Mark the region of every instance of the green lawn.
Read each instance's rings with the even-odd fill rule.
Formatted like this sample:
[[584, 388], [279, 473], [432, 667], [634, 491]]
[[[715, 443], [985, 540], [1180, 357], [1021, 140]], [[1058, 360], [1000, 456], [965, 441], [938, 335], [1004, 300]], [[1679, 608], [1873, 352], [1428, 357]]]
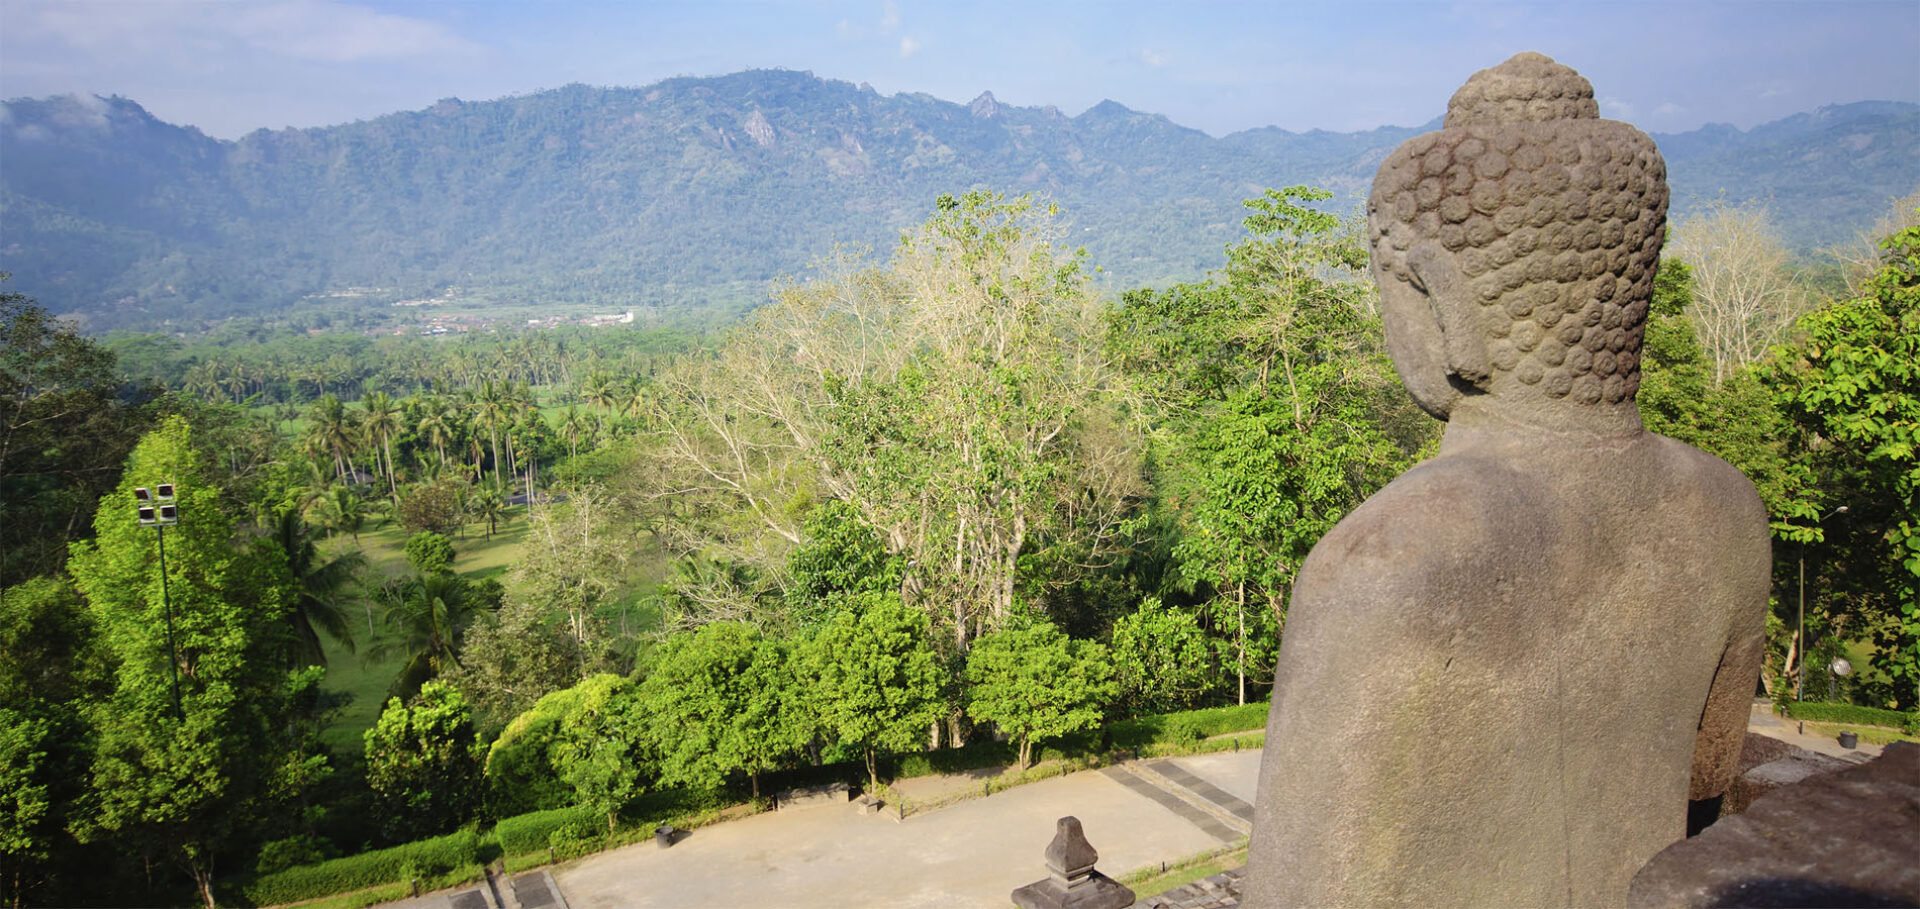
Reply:
[[[383, 708], [389, 686], [404, 664], [406, 655], [396, 650], [380, 659], [373, 655], [380, 645], [393, 640], [374, 609], [374, 635], [369, 639], [365, 602], [352, 605], [357, 653], [351, 653], [332, 639], [323, 638], [328, 664], [324, 690], [351, 694], [352, 700], [322, 733], [322, 740], [337, 750], [358, 751], [362, 746], [362, 733], [373, 726]], [[510, 519], [488, 540], [483, 523], [468, 524], [453, 540], [456, 552], [455, 569], [462, 576], [478, 579], [499, 575], [524, 553], [528, 528], [524, 507], [509, 509]], [[358, 545], [368, 562], [362, 580], [371, 586], [384, 577], [408, 572], [403, 546], [410, 533], [394, 522], [359, 534]], [[329, 554], [352, 548], [356, 544], [351, 536], [341, 536], [325, 544]]]
[[321, 740], [337, 752], [358, 753], [363, 747], [363, 732], [374, 725], [384, 704], [387, 688], [404, 663], [398, 653], [383, 660], [370, 659], [368, 643], [364, 638], [367, 626], [360, 624], [356, 629], [359, 653], [349, 653], [335, 642], [322, 636], [327, 658], [327, 672], [323, 688], [328, 691], [349, 693], [353, 698], [321, 733]]

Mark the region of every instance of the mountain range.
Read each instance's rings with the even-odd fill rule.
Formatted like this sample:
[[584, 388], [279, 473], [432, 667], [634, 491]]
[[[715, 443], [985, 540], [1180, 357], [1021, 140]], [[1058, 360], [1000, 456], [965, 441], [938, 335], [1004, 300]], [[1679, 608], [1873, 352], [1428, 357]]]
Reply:
[[[1240, 237], [1241, 201], [1267, 188], [1307, 183], [1334, 191], [1337, 211], [1353, 211], [1387, 151], [1439, 123], [1347, 133], [1259, 128], [1217, 138], [1108, 100], [1072, 117], [1054, 108], [1004, 105], [987, 92], [963, 105], [916, 93], [883, 96], [870, 87], [780, 69], [672, 79], [642, 88], [568, 87], [478, 103], [449, 98], [424, 109], [323, 128], [262, 130], [229, 142], [156, 119], [132, 99], [67, 96], [6, 101], [0, 112], [0, 269], [14, 273], [8, 285], [96, 328], [195, 328], [231, 316], [438, 296], [531, 305], [649, 308], [670, 318], [737, 311], [762, 299], [769, 279], [799, 272], [841, 240], [887, 251], [902, 231], [926, 218], [937, 195], [977, 188], [1050, 196], [1110, 288], [1195, 278], [1223, 262], [1222, 248]], [[1888, 101], [1830, 106], [1744, 131], [1721, 125], [1656, 138], [1668, 161], [1677, 217], [1715, 199], [1768, 201], [1791, 247], [1803, 251], [1854, 237], [1920, 183], [1920, 106]]]

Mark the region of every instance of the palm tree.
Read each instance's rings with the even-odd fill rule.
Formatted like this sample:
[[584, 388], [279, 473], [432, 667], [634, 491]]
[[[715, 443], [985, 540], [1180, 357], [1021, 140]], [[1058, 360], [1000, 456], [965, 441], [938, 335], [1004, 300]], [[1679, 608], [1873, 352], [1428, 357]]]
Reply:
[[498, 490], [481, 490], [474, 495], [469, 505], [469, 511], [477, 518], [487, 522], [487, 538], [490, 542], [492, 533], [497, 532], [497, 525], [508, 519], [508, 506], [503, 495]]
[[569, 441], [569, 457], [576, 457], [578, 442], [581, 435], [591, 433], [593, 429], [591, 422], [578, 412], [575, 406], [570, 404], [564, 414], [559, 427], [560, 431]]
[[347, 466], [354, 448], [356, 432], [351, 418], [338, 398], [329, 393], [317, 400], [309, 412], [309, 442], [312, 449], [330, 455], [334, 461], [337, 475], [344, 480], [348, 477]]
[[218, 384], [214, 366], [211, 362], [202, 361], [186, 369], [182, 377], [182, 385], [184, 390], [206, 399]]
[[506, 392], [509, 411], [505, 437], [507, 458], [510, 473], [519, 476], [519, 461], [515, 439], [521, 425], [530, 415], [537, 419], [539, 414], [536, 401], [530, 387], [523, 381], [506, 383]]
[[495, 484], [497, 489], [503, 464], [499, 440], [499, 430], [511, 422], [512, 411], [510, 400], [502, 387], [491, 380], [485, 380], [472, 401], [475, 421], [486, 427], [489, 433], [494, 459]]
[[444, 467], [446, 462], [445, 445], [453, 436], [453, 427], [448, 405], [445, 399], [436, 395], [423, 400], [416, 426], [416, 432], [433, 444], [438, 454], [440, 463]]
[[287, 619], [296, 639], [296, 661], [305, 660], [304, 665], [326, 666], [326, 658], [318, 632], [323, 631], [352, 653], [356, 647], [341, 596], [365, 560], [360, 551], [350, 551], [330, 559], [322, 559], [300, 515], [292, 509], [282, 509], [273, 515], [270, 527], [272, 539], [286, 555], [288, 568], [293, 581], [294, 598]]
[[389, 694], [405, 698], [410, 697], [425, 683], [448, 669], [459, 665], [457, 654], [461, 635], [475, 617], [477, 604], [465, 580], [449, 572], [435, 573], [391, 581], [382, 587], [377, 595], [384, 607], [387, 621], [401, 633], [398, 645], [384, 645], [376, 649], [380, 656], [389, 656], [396, 647], [408, 654], [408, 659], [392, 684]]
[[604, 432], [605, 410], [613, 405], [619, 397], [619, 385], [606, 373], [596, 370], [589, 375], [581, 390], [582, 396], [586, 402], [595, 407], [600, 421], [600, 428]]
[[640, 378], [634, 378], [624, 390], [625, 394], [621, 402], [623, 412], [638, 422], [644, 431], [650, 424], [649, 415], [651, 411], [652, 396], [648, 382]]
[[391, 453], [391, 436], [400, 430], [399, 408], [393, 398], [385, 392], [375, 391], [363, 397], [362, 402], [365, 411], [362, 426], [368, 437], [385, 453], [386, 471], [392, 497], [397, 500], [397, 487]]
[[229, 367], [221, 382], [221, 384], [236, 403], [242, 402], [249, 384], [243, 365], [234, 365]]
[[337, 486], [330, 489], [310, 507], [309, 512], [317, 517], [317, 522], [331, 534], [348, 532], [358, 545], [358, 531], [364, 526], [368, 513], [366, 506], [351, 490], [343, 486]]

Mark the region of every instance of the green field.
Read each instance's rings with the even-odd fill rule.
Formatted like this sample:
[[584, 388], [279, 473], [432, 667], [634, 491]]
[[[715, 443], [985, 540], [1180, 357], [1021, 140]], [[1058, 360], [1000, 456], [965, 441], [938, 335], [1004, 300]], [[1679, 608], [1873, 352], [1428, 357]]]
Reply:
[[[358, 610], [355, 623], [356, 652], [349, 652], [336, 641], [323, 637], [328, 663], [324, 690], [352, 695], [350, 701], [321, 734], [322, 741], [335, 749], [357, 752], [362, 746], [362, 733], [373, 725], [386, 702], [388, 687], [405, 662], [405, 654], [396, 651], [383, 657], [374, 656], [380, 645], [395, 640], [384, 626], [376, 606], [373, 610], [370, 635], [365, 599], [350, 608]], [[524, 551], [528, 529], [524, 506], [509, 509], [510, 517], [489, 540], [483, 523], [469, 523], [454, 536], [456, 572], [473, 580], [501, 575]], [[376, 586], [382, 578], [408, 572], [403, 549], [409, 533], [391, 520], [379, 529], [361, 532], [357, 542], [368, 563], [361, 576], [365, 586]], [[353, 548], [355, 540], [344, 535], [326, 543], [329, 554]]]

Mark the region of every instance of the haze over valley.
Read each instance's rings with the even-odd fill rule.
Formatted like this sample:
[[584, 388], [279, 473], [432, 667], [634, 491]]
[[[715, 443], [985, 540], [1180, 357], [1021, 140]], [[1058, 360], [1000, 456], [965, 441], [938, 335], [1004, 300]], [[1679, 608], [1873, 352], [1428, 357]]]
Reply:
[[[430, 107], [327, 128], [261, 130], [228, 142], [153, 117], [133, 98], [76, 95], [6, 101], [0, 128], [0, 269], [14, 273], [10, 286], [98, 331], [119, 328], [193, 331], [230, 316], [370, 312], [400, 301], [454, 302], [532, 317], [637, 312], [645, 323], [714, 324], [763, 301], [772, 278], [800, 273], [838, 242], [884, 250], [928, 213], [936, 195], [976, 188], [1048, 198], [1062, 207], [1069, 245], [1084, 245], [1107, 291], [1200, 278], [1242, 234], [1240, 201], [1271, 187], [1305, 184], [1331, 190], [1330, 212], [1354, 213], [1383, 154], [1436, 122], [1345, 133], [1258, 128], [1216, 137], [1111, 100], [1072, 115], [1055, 108], [1006, 105], [986, 91], [965, 104], [920, 93], [881, 94], [870, 87], [789, 70], [753, 70], [712, 78], [676, 78], [639, 88], [568, 87], [489, 101], [444, 100]], [[1655, 137], [1670, 166], [1676, 221], [1715, 201], [1766, 203], [1788, 246], [1801, 254], [1855, 238], [1920, 176], [1920, 105], [1869, 101], [1831, 105], [1745, 130], [1719, 125]]]

